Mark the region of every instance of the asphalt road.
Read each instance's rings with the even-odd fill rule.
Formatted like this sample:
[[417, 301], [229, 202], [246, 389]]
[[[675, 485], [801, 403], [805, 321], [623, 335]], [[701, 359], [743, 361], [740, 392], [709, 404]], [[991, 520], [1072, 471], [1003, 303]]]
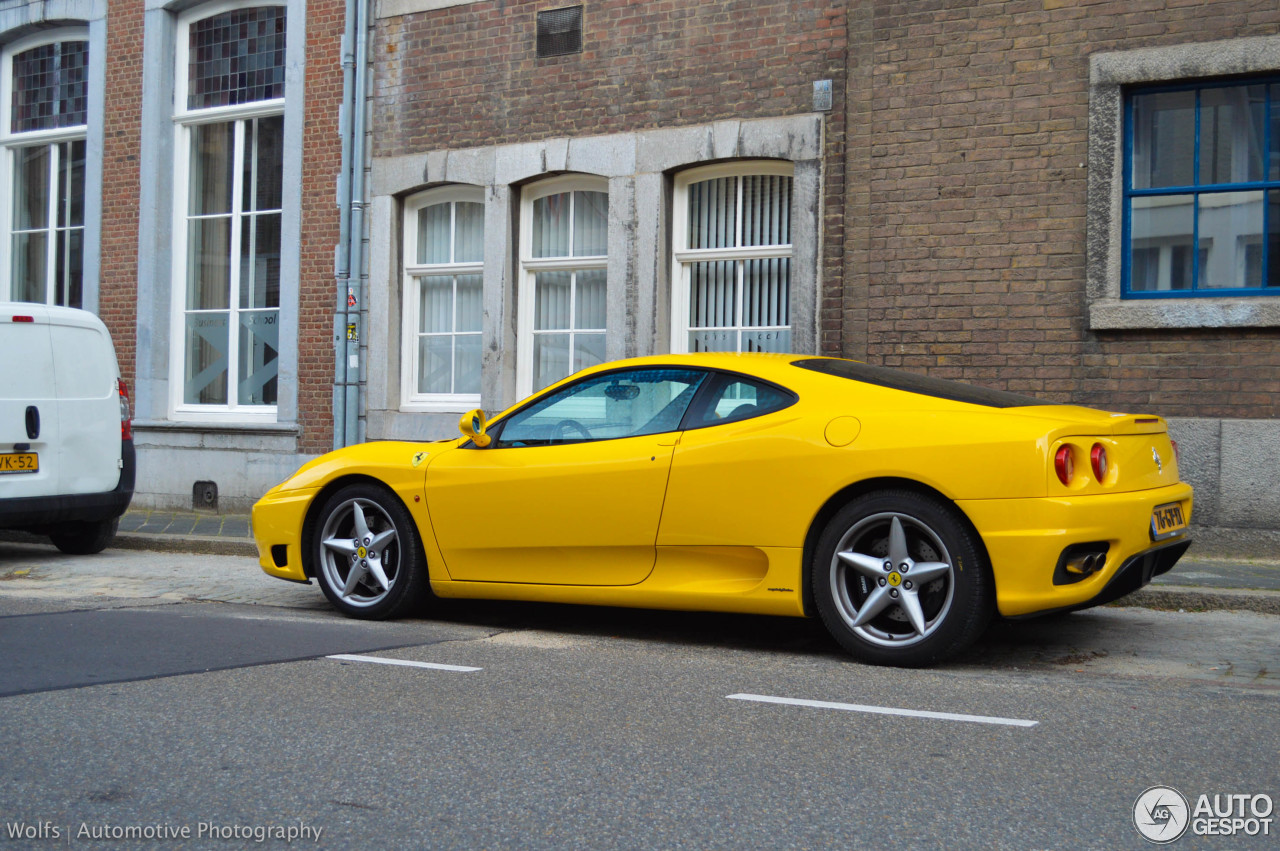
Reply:
[[[256, 842], [255, 832], [297, 830], [294, 846], [332, 848], [1144, 848], [1131, 818], [1134, 801], [1147, 787], [1166, 783], [1187, 795], [1264, 794], [1280, 800], [1280, 617], [1238, 612], [1183, 613], [1114, 608], [997, 627], [964, 660], [929, 672], [871, 668], [848, 661], [811, 621], [510, 604], [449, 604], [418, 618], [376, 625], [343, 619], [327, 609], [317, 589], [269, 580], [246, 558], [128, 552], [71, 560], [46, 547], [0, 543], [0, 846], [284, 847], [282, 838]], [[1273, 848], [1275, 822], [1270, 837], [1183, 837], [1174, 848]], [[163, 839], [94, 840], [146, 829]]]

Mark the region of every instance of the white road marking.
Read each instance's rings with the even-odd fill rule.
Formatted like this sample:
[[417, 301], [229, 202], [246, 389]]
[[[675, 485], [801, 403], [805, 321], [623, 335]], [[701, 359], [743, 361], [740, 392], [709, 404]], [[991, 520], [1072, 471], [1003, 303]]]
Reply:
[[389, 665], [413, 667], [458, 672], [475, 672], [483, 668], [395, 659], [360, 655], [344, 654], [335, 654], [325, 658], [345, 661], [366, 662]]
[[726, 697], [729, 699], [800, 706], [814, 708], [842, 710], [875, 714], [892, 715], [964, 722], [1027, 727], [1037, 726], [1037, 721], [989, 716], [982, 716], [873, 706], [751, 694], [734, 694]]

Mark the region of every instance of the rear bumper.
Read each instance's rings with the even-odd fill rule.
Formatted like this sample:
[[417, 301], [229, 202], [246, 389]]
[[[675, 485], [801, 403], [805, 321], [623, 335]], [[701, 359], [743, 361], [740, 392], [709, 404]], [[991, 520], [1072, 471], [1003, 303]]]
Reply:
[[[962, 501], [958, 503], [980, 533], [991, 561], [996, 587], [997, 608], [1004, 617], [1015, 617], [1082, 608], [1112, 601], [1148, 583], [1152, 577], [1170, 569], [1191, 542], [1186, 531], [1157, 542], [1150, 529], [1154, 508], [1177, 502], [1188, 522], [1191, 518], [1192, 488], [1184, 482], [1170, 486], [1126, 493], [1035, 499]], [[1106, 561], [1095, 573], [1069, 584], [1054, 584], [1055, 569], [1067, 546], [1103, 542], [1107, 549]]]
[[0, 528], [28, 530], [39, 533], [47, 533], [51, 527], [66, 523], [95, 522], [119, 517], [127, 510], [135, 490], [136, 458], [133, 441], [122, 441], [122, 465], [120, 478], [116, 488], [111, 491], [87, 494], [72, 494], [0, 499]]
[[1097, 596], [1081, 604], [1014, 617], [1014, 619], [1034, 617], [1055, 612], [1073, 611], [1107, 604], [1123, 597], [1147, 585], [1153, 578], [1169, 571], [1192, 544], [1191, 539], [1183, 539], [1161, 544], [1146, 551], [1133, 556], [1121, 565], [1112, 578]]

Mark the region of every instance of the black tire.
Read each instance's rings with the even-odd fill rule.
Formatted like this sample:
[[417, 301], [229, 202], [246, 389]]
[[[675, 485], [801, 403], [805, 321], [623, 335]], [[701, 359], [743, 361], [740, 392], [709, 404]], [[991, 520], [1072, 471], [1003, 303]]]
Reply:
[[[864, 663], [920, 668], [948, 659], [970, 646], [986, 628], [994, 610], [993, 580], [980, 541], [955, 508], [944, 501], [912, 491], [896, 490], [864, 494], [841, 509], [825, 528], [816, 547], [811, 578], [817, 608], [828, 631], [843, 648]], [[897, 545], [894, 541], [894, 524], [902, 532]]]
[[101, 553], [115, 537], [118, 527], [118, 518], [112, 518], [107, 520], [69, 524], [50, 534], [52, 542], [61, 552], [74, 555], [85, 555]]
[[[407, 614], [429, 595], [428, 573], [418, 530], [411, 516], [398, 497], [384, 487], [370, 483], [358, 483], [343, 488], [329, 497], [308, 527], [306, 545], [320, 588], [336, 609], [351, 617], [374, 620], [393, 618]], [[385, 588], [378, 575], [379, 570], [386, 581]]]

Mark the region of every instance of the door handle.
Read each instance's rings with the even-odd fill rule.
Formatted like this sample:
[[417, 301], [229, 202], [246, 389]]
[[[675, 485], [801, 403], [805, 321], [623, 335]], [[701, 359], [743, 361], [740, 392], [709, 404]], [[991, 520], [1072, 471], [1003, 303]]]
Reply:
[[34, 440], [38, 438], [40, 433], [40, 417], [38, 408], [34, 405], [26, 407], [26, 431], [29, 439]]

